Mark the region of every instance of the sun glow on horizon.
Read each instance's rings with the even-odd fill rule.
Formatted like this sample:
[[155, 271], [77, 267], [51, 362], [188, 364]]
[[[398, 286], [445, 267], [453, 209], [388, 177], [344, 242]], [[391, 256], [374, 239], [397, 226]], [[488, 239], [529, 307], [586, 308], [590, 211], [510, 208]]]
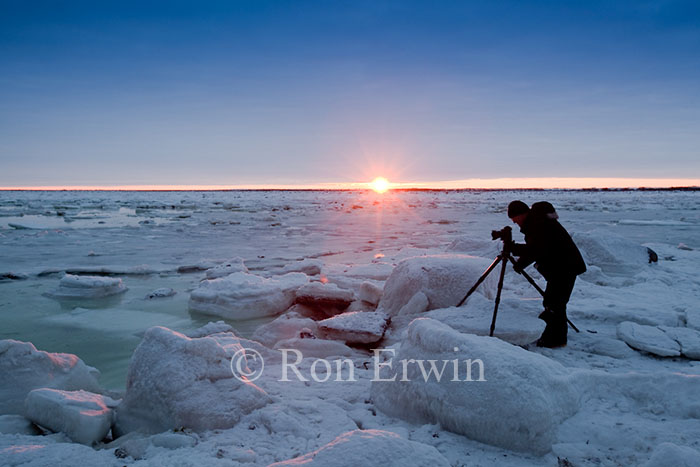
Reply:
[[380, 194], [385, 192], [389, 190], [390, 186], [389, 182], [386, 178], [382, 177], [378, 177], [373, 180], [370, 184], [371, 189]]

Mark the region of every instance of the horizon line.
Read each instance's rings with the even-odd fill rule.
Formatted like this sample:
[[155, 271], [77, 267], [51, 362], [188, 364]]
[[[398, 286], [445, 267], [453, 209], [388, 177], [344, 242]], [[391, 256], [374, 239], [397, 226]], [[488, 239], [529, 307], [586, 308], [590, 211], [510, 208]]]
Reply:
[[[475, 178], [458, 180], [423, 182], [389, 182], [389, 188], [395, 190], [506, 190], [569, 189], [574, 190], [597, 189], [669, 189], [700, 188], [700, 179], [686, 178], [636, 178], [614, 177], [542, 177], [538, 178], [524, 177], [522, 178]], [[233, 184], [229, 185], [203, 184], [173, 184], [53, 185], [0, 186], [0, 191], [196, 191], [315, 190], [372, 190], [371, 182], [330, 182], [332, 183], [266, 184]]]

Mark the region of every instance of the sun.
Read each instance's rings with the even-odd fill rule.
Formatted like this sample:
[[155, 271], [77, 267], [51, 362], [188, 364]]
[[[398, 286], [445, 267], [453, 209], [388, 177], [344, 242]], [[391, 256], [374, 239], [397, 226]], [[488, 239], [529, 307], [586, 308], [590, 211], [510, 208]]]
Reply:
[[380, 194], [386, 192], [389, 188], [389, 182], [386, 178], [382, 177], [377, 177], [369, 184], [372, 190]]

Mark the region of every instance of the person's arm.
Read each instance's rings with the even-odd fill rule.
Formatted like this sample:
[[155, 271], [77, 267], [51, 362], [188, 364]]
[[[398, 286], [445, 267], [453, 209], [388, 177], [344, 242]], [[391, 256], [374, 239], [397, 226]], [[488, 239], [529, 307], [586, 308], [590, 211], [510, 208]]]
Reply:
[[527, 244], [522, 244], [513, 242], [510, 246], [510, 249], [513, 255], [518, 257], [518, 259], [514, 265], [514, 270], [518, 273], [520, 273], [528, 266], [534, 261], [534, 256], [531, 247]]

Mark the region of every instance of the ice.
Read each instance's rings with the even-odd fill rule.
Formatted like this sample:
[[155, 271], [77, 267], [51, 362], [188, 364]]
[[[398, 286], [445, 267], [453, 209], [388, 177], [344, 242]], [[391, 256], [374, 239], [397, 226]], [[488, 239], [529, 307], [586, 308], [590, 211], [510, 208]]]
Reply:
[[287, 461], [271, 464], [271, 466], [288, 466], [301, 465], [325, 467], [343, 467], [367, 465], [372, 465], [392, 467], [403, 467], [408, 465], [418, 467], [427, 467], [450, 466], [449, 462], [434, 447], [405, 439], [395, 433], [381, 430], [369, 429], [371, 430], [356, 430], [342, 434], [329, 443], [314, 451]]
[[293, 272], [300, 272], [305, 274], [311, 276], [317, 275], [321, 273], [321, 269], [323, 266], [323, 261], [316, 259], [305, 258], [303, 260], [290, 263], [284, 266], [281, 271], [283, 274]]
[[[524, 345], [534, 343], [544, 330], [545, 322], [537, 318], [542, 309], [540, 301], [512, 299], [501, 299], [498, 310], [494, 336], [515, 345]], [[489, 335], [491, 322], [493, 317], [494, 302], [477, 293], [461, 308], [454, 307], [429, 311], [425, 316], [442, 322], [461, 332], [484, 336]]]
[[146, 295], [145, 299], [150, 299], [165, 298], [173, 296], [177, 293], [174, 289], [167, 287], [163, 288], [160, 288], [153, 291]]
[[318, 327], [327, 339], [341, 340], [349, 344], [366, 344], [375, 343], [382, 339], [388, 323], [388, 315], [382, 312], [369, 311], [365, 312], [361, 311], [343, 313], [319, 322]]
[[236, 257], [224, 263], [214, 267], [206, 270], [206, 279], [214, 279], [227, 276], [233, 273], [238, 272], [249, 273], [248, 269], [245, 265], [243, 259], [239, 257]]
[[179, 327], [188, 325], [190, 321], [170, 314], [154, 312], [145, 312], [134, 310], [118, 308], [98, 309], [75, 308], [69, 311], [43, 318], [40, 322], [55, 326], [58, 325], [63, 328], [70, 328], [91, 330], [97, 332], [112, 334], [129, 334], [136, 335], [141, 333], [146, 328], [158, 325], [174, 327]]
[[296, 302], [302, 304], [313, 307], [345, 309], [354, 299], [354, 294], [352, 290], [342, 289], [333, 283], [311, 282], [300, 287], [296, 292]]
[[198, 438], [195, 433], [173, 432], [165, 432], [149, 436], [145, 436], [140, 433], [134, 432], [119, 438], [108, 445], [110, 449], [115, 448], [115, 455], [121, 458], [128, 457], [137, 460], [146, 458], [149, 452], [162, 448], [169, 450], [184, 448], [192, 448], [198, 444]]
[[50, 388], [66, 390], [85, 390], [95, 392], [100, 392], [100, 387], [97, 380], [99, 373], [96, 369], [88, 366], [79, 358], [75, 355], [63, 353], [51, 353], [37, 350], [33, 344], [11, 340], [1, 340], [0, 345], [0, 373], [2, 377], [0, 381], [0, 414], [23, 414], [23, 403], [28, 393], [34, 389], [41, 388]]
[[83, 444], [91, 445], [104, 439], [110, 430], [113, 422], [113, 409], [118, 403], [109, 397], [85, 391], [68, 391], [43, 388], [31, 391], [25, 401], [25, 416], [37, 424], [56, 432], [63, 432], [74, 441]]
[[677, 342], [680, 346], [681, 355], [689, 359], [700, 360], [700, 332], [694, 329], [683, 327], [675, 327], [661, 326], [660, 329], [668, 336]]
[[229, 325], [222, 321], [218, 321], [216, 322], [210, 322], [205, 325], [198, 328], [185, 334], [187, 337], [194, 338], [204, 337], [220, 333], [233, 333], [234, 329]]
[[257, 341], [268, 347], [273, 348], [278, 341], [300, 337], [300, 332], [304, 330], [314, 336], [318, 335], [318, 327], [317, 322], [309, 318], [303, 317], [296, 313], [292, 312], [288, 312], [276, 318], [271, 322], [257, 328], [251, 338]]
[[[418, 423], [439, 423], [443, 428], [479, 441], [512, 450], [530, 452], [541, 455], [549, 452], [555, 439], [558, 425], [576, 412], [579, 405], [579, 396], [568, 370], [558, 363], [540, 355], [532, 353], [494, 338], [462, 334], [442, 323], [428, 318], [418, 318], [411, 323], [407, 336], [392, 361], [392, 367], [384, 366], [379, 376], [384, 380], [394, 378], [394, 381], [373, 381], [371, 390], [372, 398], [378, 408], [390, 415]], [[425, 378], [416, 362], [408, 363], [405, 375], [401, 363], [403, 359], [444, 362], [435, 369], [447, 368], [440, 379], [435, 373], [427, 373], [429, 377]], [[454, 371], [453, 361], [459, 365], [458, 371]], [[466, 366], [465, 360], [472, 360], [472, 366]], [[425, 363], [425, 371], [430, 370], [429, 364]], [[483, 374], [479, 364], [474, 364], [478, 359], [481, 363]]]
[[301, 273], [290, 273], [272, 278], [265, 278], [255, 275], [242, 272], [237, 272], [222, 278], [202, 281], [197, 289], [190, 294], [189, 309], [203, 314], [212, 315], [234, 320], [241, 320], [278, 315], [290, 307], [293, 303], [296, 297], [295, 293], [297, 289], [308, 282], [308, 276]]
[[117, 278], [94, 276], [82, 276], [67, 274], [60, 280], [58, 289], [48, 293], [47, 295], [53, 298], [64, 299], [90, 299], [106, 297], [123, 293], [127, 290], [121, 279]]
[[377, 306], [381, 298], [383, 291], [383, 287], [380, 286], [373, 282], [368, 281], [364, 281], [360, 286], [359, 290], [358, 297], [361, 301]]
[[117, 410], [116, 432], [120, 434], [136, 431], [155, 433], [165, 430], [184, 427], [198, 431], [233, 427], [242, 416], [270, 402], [269, 396], [252, 382], [243, 382], [233, 377], [230, 360], [234, 352], [241, 349], [240, 345], [223, 346], [213, 337], [191, 338], [163, 327], [152, 327], [146, 333], [142, 341], [133, 354], [128, 374], [126, 392], [122, 403]]
[[587, 265], [593, 265], [599, 267], [605, 272], [624, 272], [633, 271], [649, 263], [649, 254], [647, 248], [631, 241], [619, 235], [607, 231], [596, 230], [589, 232], [572, 232], [572, 238], [580, 250]]
[[681, 345], [658, 327], [639, 324], [627, 321], [619, 324], [617, 330], [618, 336], [632, 348], [664, 357], [675, 357], [681, 355]]
[[671, 443], [661, 443], [654, 451], [648, 462], [643, 465], [643, 467], [665, 467], [669, 466], [680, 467], [697, 467], [700, 463], [700, 452], [689, 447], [681, 446]]
[[[491, 262], [487, 259], [465, 255], [455, 254], [444, 254], [409, 258], [399, 263], [386, 282], [382, 298], [378, 307], [392, 316], [398, 315], [401, 309], [418, 292], [424, 293], [428, 300], [429, 304], [427, 309], [437, 309], [456, 305], [484, 272]], [[490, 274], [476, 291], [490, 298], [494, 297], [498, 278], [496, 274]]]

